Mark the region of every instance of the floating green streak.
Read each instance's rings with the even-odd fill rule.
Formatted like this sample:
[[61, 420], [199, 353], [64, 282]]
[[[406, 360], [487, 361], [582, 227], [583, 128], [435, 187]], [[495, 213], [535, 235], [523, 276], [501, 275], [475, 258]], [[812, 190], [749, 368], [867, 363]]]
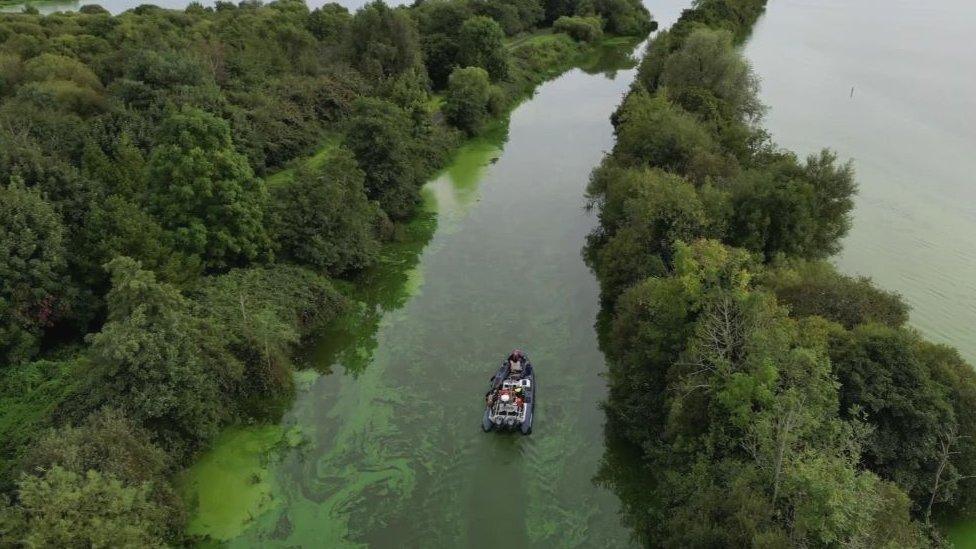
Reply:
[[217, 540], [226, 540], [238, 536], [254, 518], [274, 507], [276, 503], [272, 495], [271, 485], [268, 480], [268, 467], [273, 449], [286, 439], [284, 428], [276, 424], [250, 427], [234, 427], [227, 430], [217, 439], [212, 450], [200, 458], [177, 482], [178, 489], [190, 508], [192, 517], [187, 530], [190, 535], [205, 535]]
[[[456, 223], [477, 199], [477, 184], [485, 167], [498, 157], [507, 132], [507, 121], [498, 121], [459, 149], [451, 164], [422, 189], [423, 203], [418, 217], [398, 229], [396, 240], [384, 247], [379, 263], [343, 289], [358, 305], [324, 330], [308, 353], [308, 362], [319, 366], [322, 371], [306, 370], [296, 373], [297, 391], [307, 391], [335, 365], [342, 365], [351, 378], [329, 378], [326, 382], [346, 385], [327, 406], [329, 410], [323, 425], [314, 418], [316, 410], [296, 410], [294, 422], [311, 427], [297, 441], [278, 425], [239, 426], [227, 430], [178, 482], [193, 516], [188, 531], [193, 535], [224, 542], [239, 537], [252, 525], [261, 524], [260, 531], [277, 531], [289, 545], [348, 547], [350, 516], [346, 510], [366, 493], [385, 493], [394, 498], [411, 493], [417, 480], [406, 459], [396, 458], [382, 440], [397, 433], [391, 418], [400, 399], [396, 391], [384, 383], [389, 359], [374, 356], [378, 344], [376, 336], [382, 326], [395, 320], [395, 312], [421, 291], [424, 279], [418, 259], [438, 227], [439, 217]], [[269, 480], [276, 447], [293, 446], [309, 437], [334, 439], [329, 453], [317, 457], [313, 475], [328, 498], [290, 501], [289, 520], [318, 528], [292, 532], [273, 511], [279, 502], [275, 495], [294, 491], [289, 478]]]

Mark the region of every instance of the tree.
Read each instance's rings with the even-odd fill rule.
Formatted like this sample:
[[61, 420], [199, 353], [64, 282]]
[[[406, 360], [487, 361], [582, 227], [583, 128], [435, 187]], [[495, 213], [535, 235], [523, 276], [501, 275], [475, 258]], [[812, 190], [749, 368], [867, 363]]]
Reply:
[[150, 440], [150, 433], [136, 425], [120, 411], [112, 408], [104, 408], [92, 414], [78, 427], [67, 426], [51, 430], [41, 436], [30, 449], [24, 460], [24, 470], [31, 474], [47, 471], [59, 466], [68, 471], [84, 474], [90, 470], [95, 470], [131, 485], [163, 479], [171, 464], [171, 458]]
[[577, 41], [588, 42], [592, 42], [600, 39], [603, 35], [603, 21], [600, 17], [562, 16], [553, 25], [554, 30], [566, 33]]
[[176, 248], [190, 255], [198, 255], [210, 269], [222, 269], [256, 259], [268, 251], [269, 241], [263, 224], [267, 195], [264, 183], [255, 177], [245, 157], [234, 149], [229, 126], [225, 121], [198, 109], [184, 108], [168, 116], [161, 126], [158, 142], [148, 162], [148, 181], [150, 196], [150, 210], [171, 234]]
[[629, 95], [615, 116], [615, 125], [617, 140], [612, 157], [626, 165], [655, 167], [681, 174], [696, 183], [703, 182], [707, 176], [718, 176], [727, 174], [733, 169], [730, 160], [723, 157], [714, 139], [705, 126], [692, 115], [670, 102], [663, 93], [652, 95], [639, 91]]
[[[830, 356], [840, 383], [840, 411], [846, 415], [861, 409], [874, 430], [864, 449], [863, 459], [866, 465], [880, 476], [896, 483], [918, 502], [927, 502], [941, 453], [939, 433], [950, 432], [956, 423], [954, 411], [944, 388], [934, 379], [926, 363], [920, 360], [915, 337], [905, 331], [878, 325], [862, 325], [849, 332], [836, 334], [831, 340]], [[946, 472], [947, 478], [956, 474], [954, 470]]]
[[816, 315], [838, 323], [849, 329], [861, 324], [875, 322], [898, 328], [907, 322], [909, 309], [898, 294], [877, 288], [868, 278], [847, 276], [840, 273], [828, 262], [815, 262], [795, 261], [769, 271], [763, 277], [764, 285], [774, 291], [781, 302], [789, 306], [793, 317], [800, 317]]
[[424, 53], [424, 59], [431, 82], [435, 89], [442, 89], [447, 85], [448, 77], [458, 64], [459, 34], [464, 21], [473, 15], [471, 5], [465, 2], [446, 1], [429, 1], [418, 4], [411, 12], [418, 21]]
[[761, 117], [764, 109], [758, 98], [759, 81], [746, 60], [732, 43], [732, 34], [728, 31], [700, 28], [692, 32], [686, 39], [680, 49], [668, 56], [661, 75], [661, 86], [666, 87], [670, 96], [687, 109], [704, 117], [721, 120], [738, 120], [753, 121]]
[[637, 0], [593, 0], [595, 14], [601, 16], [606, 22], [605, 28], [607, 32], [617, 35], [632, 36], [643, 36], [654, 30], [657, 26], [644, 4]]
[[496, 21], [486, 16], [475, 16], [465, 21], [461, 27], [459, 38], [458, 65], [464, 67], [479, 67], [485, 69], [493, 81], [505, 80], [509, 73], [509, 55], [504, 43], [504, 32]]
[[620, 173], [621, 180], [609, 183], [608, 196], [601, 218], [606, 219], [619, 213], [624, 213], [613, 234], [607, 235], [605, 244], [595, 255], [595, 270], [603, 285], [604, 294], [615, 296], [628, 286], [647, 276], [663, 276], [672, 264], [675, 244], [681, 241], [689, 242], [705, 236], [707, 223], [704, 208], [694, 187], [679, 177], [657, 170], [634, 170], [638, 173]]
[[24, 531], [7, 534], [7, 541], [18, 541], [32, 547], [166, 547], [162, 526], [165, 522], [165, 511], [150, 499], [148, 485], [128, 486], [111, 476], [94, 471], [78, 473], [56, 466], [40, 476], [25, 475], [18, 484], [19, 503], [16, 509], [8, 510], [20, 515], [20, 526]]
[[411, 132], [412, 123], [408, 114], [390, 102], [373, 98], [363, 98], [356, 101], [348, 125], [346, 136], [346, 144], [353, 153], [358, 163], [365, 170], [365, 189], [368, 197], [379, 202], [382, 209], [392, 218], [403, 219], [412, 211], [418, 199], [419, 188], [423, 174], [422, 160], [412, 154], [415, 139]]
[[491, 85], [488, 73], [484, 69], [477, 67], [456, 68], [451, 74], [445, 99], [444, 110], [445, 115], [450, 122], [470, 135], [476, 134], [483, 126], [488, 116], [488, 106], [491, 89]]
[[327, 278], [307, 269], [292, 265], [280, 264], [271, 266], [232, 270], [224, 274], [207, 278], [197, 291], [194, 309], [207, 327], [205, 343], [212, 349], [218, 349], [219, 363], [225, 372], [223, 383], [238, 399], [251, 396], [262, 398], [281, 394], [292, 385], [291, 356], [302, 335], [312, 326], [321, 326], [334, 320], [344, 308], [345, 302]]
[[759, 168], [746, 170], [735, 177], [730, 184], [731, 217], [728, 221], [728, 243], [762, 253], [769, 261], [782, 253], [784, 256], [816, 259], [826, 257], [839, 250], [840, 240], [846, 233], [850, 225], [850, 211], [853, 207], [852, 197], [856, 189], [850, 164], [837, 166], [833, 155], [825, 151], [818, 156], [812, 156], [801, 166], [792, 155], [781, 156]]
[[421, 64], [421, 52], [416, 23], [404, 10], [389, 7], [381, 1], [377, 0], [361, 8], [353, 17], [349, 35], [349, 47], [354, 66], [375, 81], [400, 74]]
[[358, 166], [351, 152], [341, 147], [321, 167], [300, 169], [292, 182], [274, 189], [273, 202], [276, 213], [273, 232], [281, 253], [284, 257], [305, 265], [336, 275], [366, 267], [374, 261], [378, 252], [378, 243], [375, 232], [379, 212], [377, 206], [367, 199], [364, 186], [365, 174]]
[[30, 358], [36, 351], [38, 338], [46, 327], [50, 326], [62, 312], [67, 301], [66, 256], [63, 225], [53, 208], [40, 194], [37, 189], [27, 189], [19, 178], [13, 178], [7, 186], [0, 186], [0, 357], [5, 362], [16, 362]]
[[308, 28], [313, 35], [323, 42], [337, 44], [347, 39], [352, 19], [348, 9], [338, 3], [328, 3], [310, 12], [308, 19]]
[[116, 407], [153, 433], [155, 441], [176, 454], [187, 451], [212, 436], [226, 411], [219, 392], [220, 373], [204, 360], [206, 353], [201, 347], [200, 329], [189, 313], [188, 304], [174, 287], [156, 281], [153, 273], [143, 270], [137, 261], [120, 256], [105, 265], [112, 277], [112, 288], [108, 295], [108, 320], [99, 333], [90, 336], [91, 354], [96, 369], [91, 388], [93, 404], [97, 407], [105, 405]]

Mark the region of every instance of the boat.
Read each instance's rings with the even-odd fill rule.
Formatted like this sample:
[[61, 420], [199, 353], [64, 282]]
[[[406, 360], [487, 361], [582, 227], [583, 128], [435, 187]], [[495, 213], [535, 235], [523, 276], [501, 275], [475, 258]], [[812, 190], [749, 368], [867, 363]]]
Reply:
[[506, 359], [491, 379], [489, 389], [485, 396], [485, 408], [482, 425], [483, 431], [519, 431], [526, 436], [532, 432], [537, 389], [535, 380], [534, 369], [526, 356], [523, 374], [512, 374]]

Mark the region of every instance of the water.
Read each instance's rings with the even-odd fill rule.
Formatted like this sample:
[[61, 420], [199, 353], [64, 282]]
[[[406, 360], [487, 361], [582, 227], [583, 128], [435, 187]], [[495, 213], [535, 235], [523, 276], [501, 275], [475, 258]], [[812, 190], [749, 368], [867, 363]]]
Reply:
[[[581, 259], [580, 250], [596, 219], [583, 209], [588, 174], [614, 142], [609, 118], [634, 77], [633, 43], [595, 55], [585, 70], [576, 69], [540, 87], [536, 95], [513, 112], [509, 124], [466, 146], [448, 169], [426, 187], [430, 215], [413, 224], [414, 237], [370, 275], [359, 298], [364, 306], [322, 338], [309, 360], [324, 374], [305, 373], [296, 399], [277, 427], [234, 428], [180, 482], [194, 510], [189, 531], [240, 546], [465, 546], [469, 547], [632, 546], [630, 531], [621, 522], [616, 495], [594, 483], [603, 452], [604, 361], [593, 325], [599, 309], [597, 281]], [[481, 433], [482, 398], [497, 363], [515, 346], [526, 349], [536, 366], [540, 394], [534, 433], [530, 436]]]
[[956, 346], [970, 362], [976, 363], [976, 267], [976, 183], [976, 44], [971, 37], [976, 25], [976, 3], [969, 0], [940, 0], [926, 3], [908, 0], [774, 0], [758, 24], [744, 51], [763, 80], [762, 97], [771, 108], [765, 122], [779, 144], [805, 155], [827, 145], [855, 162], [860, 188], [852, 229], [836, 262], [843, 271], [870, 276], [882, 287], [900, 292], [912, 308], [911, 323], [932, 340]]

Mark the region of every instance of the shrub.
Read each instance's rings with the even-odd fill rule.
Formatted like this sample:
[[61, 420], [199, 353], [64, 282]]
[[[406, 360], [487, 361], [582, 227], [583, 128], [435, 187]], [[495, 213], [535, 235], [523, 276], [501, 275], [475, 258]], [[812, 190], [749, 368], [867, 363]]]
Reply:
[[554, 30], [558, 32], [562, 32], [567, 34], [576, 40], [586, 42], [592, 42], [599, 39], [603, 36], [603, 20], [597, 16], [590, 17], [574, 16], [561, 16], [553, 25]]
[[444, 108], [446, 117], [452, 124], [470, 134], [475, 134], [481, 129], [487, 117], [489, 102], [491, 95], [491, 85], [488, 72], [480, 67], [467, 67], [454, 70], [450, 76]]

